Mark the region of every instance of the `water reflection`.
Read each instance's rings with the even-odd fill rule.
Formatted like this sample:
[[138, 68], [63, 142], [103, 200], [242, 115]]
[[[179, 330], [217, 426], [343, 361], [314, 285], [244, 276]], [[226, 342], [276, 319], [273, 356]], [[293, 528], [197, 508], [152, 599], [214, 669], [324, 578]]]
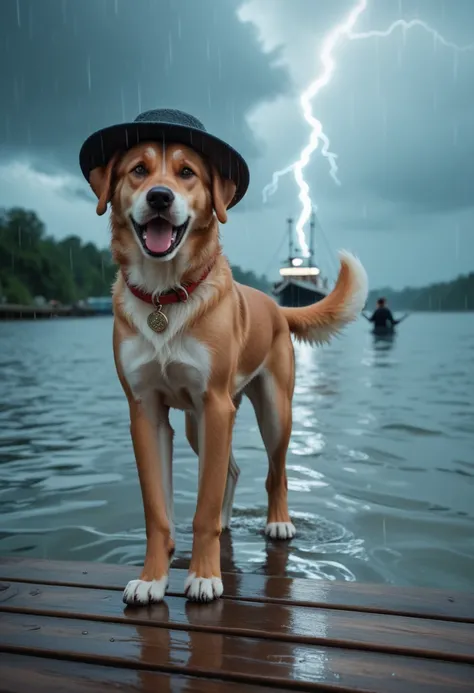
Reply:
[[396, 339], [394, 335], [380, 335], [370, 334], [370, 344], [367, 345], [364, 353], [363, 364], [372, 368], [384, 368], [393, 366], [395, 361], [390, 358], [396, 344]]
[[372, 337], [374, 349], [381, 351], [388, 351], [392, 349], [395, 343], [396, 337], [396, 332], [391, 333], [383, 334], [372, 333]]
[[[207, 671], [217, 674], [223, 671], [255, 681], [270, 677], [293, 681], [302, 680], [323, 680], [327, 674], [328, 652], [325, 648], [306, 647], [286, 640], [288, 636], [319, 638], [328, 638], [328, 615], [323, 609], [313, 610], [303, 607], [288, 606], [286, 602], [296, 598], [302, 601], [326, 601], [324, 593], [298, 595], [298, 586], [291, 580], [278, 578], [278, 574], [285, 573], [289, 545], [283, 542], [278, 549], [274, 544], [268, 549], [265, 573], [269, 577], [264, 581], [248, 575], [224, 575], [225, 595], [238, 596], [238, 600], [225, 598], [207, 605], [189, 603], [181, 597], [168, 597], [165, 603], [146, 607], [126, 607], [125, 614], [135, 631], [132, 641], [139, 649], [138, 659], [145, 670], [150, 664], [176, 668], [186, 667], [188, 671]], [[143, 683], [151, 683], [150, 674], [143, 672]], [[274, 639], [279, 635], [285, 636], [285, 643]], [[234, 584], [229, 581], [236, 578], [238, 582]], [[243, 594], [251, 599], [243, 600]]]
[[[139, 677], [144, 689], [156, 688], [156, 678], [150, 670], [158, 666], [176, 673], [185, 668], [189, 672], [206, 672], [213, 677], [225, 672], [248, 682], [268, 684], [269, 680], [294, 681], [321, 681], [334, 678], [333, 672], [329, 669], [330, 649], [313, 647], [273, 639], [276, 634], [306, 636], [325, 638], [328, 632], [325, 613], [303, 608], [296, 609], [273, 603], [245, 603], [223, 599], [203, 606], [175, 599], [171, 613], [166, 603], [151, 607], [127, 609], [125, 613], [132, 623], [127, 629], [128, 649], [136, 650], [133, 657], [140, 665]], [[195, 690], [195, 682], [191, 680], [189, 690], [186, 679], [180, 681], [174, 677], [160, 681], [160, 691]], [[232, 634], [224, 633], [232, 626]], [[110, 649], [118, 649], [114, 642]], [[179, 624], [180, 628], [173, 628], [173, 624]], [[208, 685], [212, 689], [212, 681]]]

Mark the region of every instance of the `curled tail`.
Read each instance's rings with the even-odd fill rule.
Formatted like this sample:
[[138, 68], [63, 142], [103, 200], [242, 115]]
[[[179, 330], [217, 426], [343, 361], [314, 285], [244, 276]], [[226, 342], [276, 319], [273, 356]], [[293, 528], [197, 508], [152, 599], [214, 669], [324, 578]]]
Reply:
[[343, 251], [339, 253], [341, 265], [337, 281], [333, 291], [320, 301], [307, 307], [281, 309], [287, 320], [290, 330], [295, 336], [297, 340], [315, 344], [327, 343], [349, 323], [355, 320], [363, 309], [367, 299], [368, 291], [368, 279], [365, 269], [357, 258], [348, 252]]

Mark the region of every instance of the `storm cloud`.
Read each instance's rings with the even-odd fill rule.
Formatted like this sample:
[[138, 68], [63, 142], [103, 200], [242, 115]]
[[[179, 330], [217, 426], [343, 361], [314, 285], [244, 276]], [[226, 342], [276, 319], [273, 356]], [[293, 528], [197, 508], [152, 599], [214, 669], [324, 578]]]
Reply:
[[[2, 0], [0, 7], [0, 88], [2, 96], [0, 123], [0, 204], [35, 206], [54, 234], [76, 233], [103, 244], [107, 239], [106, 221], [95, 218], [91, 195], [80, 175], [77, 156], [82, 142], [94, 129], [134, 118], [141, 111], [157, 107], [178, 107], [200, 118], [211, 132], [227, 140], [247, 158], [252, 173], [249, 192], [223, 229], [224, 248], [234, 263], [274, 276], [285, 253], [281, 241], [287, 216], [299, 214], [298, 190], [291, 174], [281, 179], [277, 193], [264, 206], [260, 192], [275, 171], [294, 161], [308, 141], [309, 129], [300, 112], [299, 93], [321, 72], [320, 51], [323, 40], [357, 0], [35, 0]], [[447, 47], [422, 28], [394, 31], [389, 37], [340, 42], [335, 51], [336, 68], [332, 80], [313, 101], [313, 109], [338, 156], [340, 187], [329, 177], [327, 161], [317, 151], [305, 172], [324, 235], [318, 244], [318, 258], [324, 268], [334, 266], [335, 248], [347, 247], [358, 253], [367, 267], [372, 285], [424, 284], [472, 270], [474, 251], [474, 26], [474, 3], [470, 0], [370, 0], [355, 30], [386, 29], [395, 19], [423, 19], [448, 41], [468, 48], [460, 52]]]
[[3, 156], [26, 154], [41, 171], [53, 164], [78, 173], [78, 153], [82, 143], [93, 131], [110, 124], [133, 120], [139, 112], [158, 107], [178, 108], [190, 112], [202, 120], [208, 130], [232, 143], [250, 161], [260, 153], [259, 144], [246, 121], [246, 114], [260, 101], [274, 97], [290, 85], [284, 68], [274, 66], [277, 55], [263, 55], [259, 47], [256, 28], [238, 22], [235, 16], [236, 3], [231, 1], [193, 0], [79, 0], [4, 0], [1, 7], [0, 38], [0, 76], [3, 118], [0, 140]]

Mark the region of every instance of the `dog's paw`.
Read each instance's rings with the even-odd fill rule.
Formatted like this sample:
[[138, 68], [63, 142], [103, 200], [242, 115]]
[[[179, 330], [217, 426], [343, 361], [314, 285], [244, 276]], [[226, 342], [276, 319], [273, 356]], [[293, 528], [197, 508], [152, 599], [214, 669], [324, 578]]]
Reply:
[[296, 530], [292, 522], [271, 522], [266, 525], [265, 534], [272, 539], [288, 540], [293, 538], [296, 534]]
[[223, 593], [223, 584], [221, 578], [214, 577], [210, 578], [204, 578], [196, 577], [196, 573], [190, 573], [187, 578], [185, 584], [185, 595], [190, 601], [201, 602], [209, 602], [214, 600], [220, 598]]
[[168, 576], [166, 575], [158, 580], [146, 581], [138, 579], [130, 581], [125, 588], [123, 595], [123, 602], [129, 605], [141, 606], [160, 602], [163, 600], [168, 584]]

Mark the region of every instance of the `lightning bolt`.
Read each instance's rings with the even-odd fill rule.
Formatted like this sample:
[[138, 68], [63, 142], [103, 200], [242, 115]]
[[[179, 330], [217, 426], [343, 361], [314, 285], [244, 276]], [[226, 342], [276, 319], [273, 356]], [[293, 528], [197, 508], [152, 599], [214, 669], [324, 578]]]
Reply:
[[280, 178], [292, 171], [299, 190], [298, 197], [303, 208], [296, 224], [296, 232], [304, 258], [309, 256], [309, 250], [305, 235], [304, 228], [310, 217], [314, 205], [311, 199], [309, 186], [304, 177], [304, 171], [321, 141], [321, 154], [328, 160], [331, 177], [337, 185], [341, 184], [338, 176], [337, 155], [330, 151], [330, 142], [323, 130], [322, 124], [313, 114], [311, 102], [331, 80], [336, 67], [333, 53], [342, 38], [353, 41], [379, 37], [384, 38], [389, 36], [397, 29], [401, 28], [405, 32], [415, 27], [421, 28], [433, 36], [434, 40], [442, 45], [455, 51], [455, 54], [474, 50], [474, 43], [462, 46], [447, 40], [437, 31], [424, 21], [417, 19], [409, 21], [402, 19], [396, 20], [385, 30], [372, 30], [358, 33], [353, 30], [360, 16], [367, 8], [368, 0], [359, 0], [344, 20], [329, 33], [324, 41], [321, 49], [320, 58], [323, 68], [320, 76], [315, 79], [300, 96], [300, 103], [304, 118], [311, 128], [309, 141], [300, 154], [299, 159], [283, 169], [273, 173], [272, 180], [262, 191], [263, 202], [266, 203], [269, 197], [277, 191]]

